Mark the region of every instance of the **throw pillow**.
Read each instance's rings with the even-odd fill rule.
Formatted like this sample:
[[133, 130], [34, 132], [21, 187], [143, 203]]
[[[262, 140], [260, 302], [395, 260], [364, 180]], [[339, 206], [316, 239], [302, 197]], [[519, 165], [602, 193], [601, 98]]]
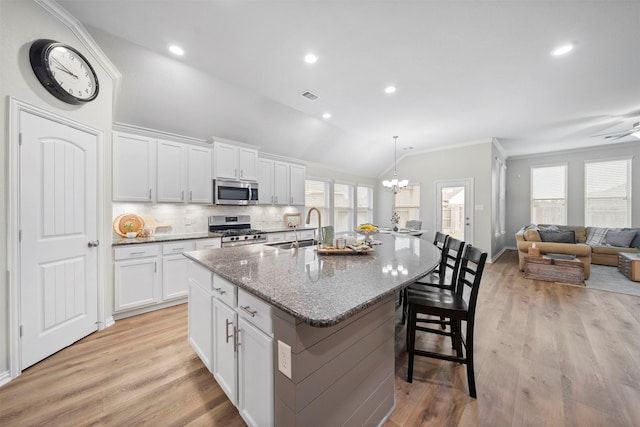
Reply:
[[575, 231], [571, 230], [561, 231], [550, 230], [548, 229], [539, 231], [542, 242], [568, 243], [572, 244], [576, 244], [575, 237]]
[[622, 231], [631, 231], [635, 232], [635, 237], [630, 244], [629, 247], [634, 248], [639, 248], [640, 246], [640, 229], [632, 228], [623, 228]]
[[624, 247], [628, 248], [635, 237], [636, 234], [635, 231], [617, 231], [609, 230], [605, 236], [604, 242], [605, 244], [617, 247]]
[[586, 241], [586, 244], [592, 247], [602, 245], [602, 243], [606, 234], [609, 229], [608, 228], [594, 227], [590, 227], [589, 230], [590, 230], [589, 235]]

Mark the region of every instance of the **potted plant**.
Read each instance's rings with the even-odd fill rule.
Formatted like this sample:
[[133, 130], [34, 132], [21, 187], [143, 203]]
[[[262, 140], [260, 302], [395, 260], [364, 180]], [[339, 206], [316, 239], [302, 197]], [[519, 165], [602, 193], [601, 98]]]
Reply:
[[129, 238], [134, 238], [138, 235], [137, 234], [134, 230], [133, 232], [134, 226], [135, 225], [131, 222], [127, 222], [123, 224], [123, 228], [127, 231], [126, 233], [126, 237]]
[[391, 218], [391, 221], [393, 225], [393, 231], [398, 231], [398, 226], [399, 220], [400, 218], [398, 213], [396, 212], [398, 211], [394, 211]]

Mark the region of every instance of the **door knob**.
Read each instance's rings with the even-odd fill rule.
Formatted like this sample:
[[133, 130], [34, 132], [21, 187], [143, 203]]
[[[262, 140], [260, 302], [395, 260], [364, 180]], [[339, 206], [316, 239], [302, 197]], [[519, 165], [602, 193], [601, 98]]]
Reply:
[[88, 243], [88, 247], [95, 247], [99, 246], [99, 240], [94, 240], [96, 241], [89, 241]]

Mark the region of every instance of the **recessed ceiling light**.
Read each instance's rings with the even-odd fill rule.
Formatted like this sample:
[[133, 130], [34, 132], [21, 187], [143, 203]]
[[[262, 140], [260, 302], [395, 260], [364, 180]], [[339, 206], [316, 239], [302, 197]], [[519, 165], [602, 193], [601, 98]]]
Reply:
[[394, 93], [396, 91], [396, 87], [394, 86], [389, 86], [384, 89], [385, 93], [390, 94]]
[[567, 44], [559, 47], [553, 50], [551, 53], [554, 56], [561, 56], [566, 54], [572, 51], [575, 45], [571, 44]]
[[184, 50], [180, 47], [176, 45], [172, 45], [170, 46], [169, 47], [169, 51], [174, 54], [180, 56], [184, 55]]
[[312, 53], [308, 53], [304, 58], [305, 62], [309, 64], [313, 64], [317, 62], [318, 58], [315, 54]]
[[331, 118], [331, 114], [327, 112], [328, 113], [325, 113], [321, 116], [325, 119], [327, 119]]

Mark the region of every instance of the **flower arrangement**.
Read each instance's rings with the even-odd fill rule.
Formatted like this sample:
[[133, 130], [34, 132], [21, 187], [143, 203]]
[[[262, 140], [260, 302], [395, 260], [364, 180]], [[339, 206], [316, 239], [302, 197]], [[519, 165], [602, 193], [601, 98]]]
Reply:
[[393, 225], [394, 231], [397, 231], [400, 218], [399, 213], [398, 215], [397, 211], [394, 211], [391, 218], [391, 221]]

